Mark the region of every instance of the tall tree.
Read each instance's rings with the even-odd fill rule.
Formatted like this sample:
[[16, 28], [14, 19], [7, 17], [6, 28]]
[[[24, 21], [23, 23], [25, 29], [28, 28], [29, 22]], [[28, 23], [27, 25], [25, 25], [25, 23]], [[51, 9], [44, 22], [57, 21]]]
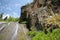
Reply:
[[4, 13], [0, 13], [0, 19], [2, 19]]

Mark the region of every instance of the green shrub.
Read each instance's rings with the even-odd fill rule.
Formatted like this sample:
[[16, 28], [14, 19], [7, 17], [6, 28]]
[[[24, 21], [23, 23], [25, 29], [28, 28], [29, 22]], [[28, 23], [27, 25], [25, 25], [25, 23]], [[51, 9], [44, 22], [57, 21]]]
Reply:
[[60, 40], [60, 29], [55, 29], [52, 33], [48, 32], [50, 33], [46, 34], [43, 32], [33, 32], [33, 31], [28, 33], [31, 37], [32, 35], [32, 40]]
[[26, 22], [28, 21], [24, 21], [20, 23], [25, 24], [28, 23]]
[[38, 33], [35, 31], [31, 31], [27, 33], [29, 35], [27, 36], [33, 37]]
[[19, 18], [10, 17], [6, 20], [4, 21], [8, 22], [15, 22], [19, 21]]

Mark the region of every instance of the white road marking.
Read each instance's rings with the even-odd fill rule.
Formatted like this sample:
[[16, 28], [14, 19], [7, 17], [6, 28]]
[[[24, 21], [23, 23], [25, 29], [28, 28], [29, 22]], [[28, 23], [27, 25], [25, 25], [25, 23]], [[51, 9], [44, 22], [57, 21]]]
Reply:
[[4, 24], [4, 26], [0, 28], [0, 32], [5, 26]]
[[0, 24], [7, 23], [5, 22], [0, 22]]
[[17, 34], [18, 28], [18, 22], [15, 27], [16, 30], [15, 31], [14, 35], [12, 36], [12, 40], [14, 40]]
[[[0, 29], [0, 32], [5, 26], [7, 25], [3, 25]], [[8, 26], [10, 24], [9, 22]]]

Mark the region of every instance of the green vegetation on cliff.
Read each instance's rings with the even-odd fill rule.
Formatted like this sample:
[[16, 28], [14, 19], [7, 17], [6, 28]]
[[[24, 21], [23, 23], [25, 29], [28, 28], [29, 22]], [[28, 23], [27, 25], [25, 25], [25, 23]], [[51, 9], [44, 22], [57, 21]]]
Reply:
[[59, 14], [55, 15], [57, 16], [52, 16], [52, 17], [47, 19], [47, 24], [53, 23], [58, 25], [59, 28], [55, 29], [51, 32], [50, 33], [49, 29], [47, 34], [44, 33], [44, 31], [31, 31], [27, 33], [31, 38], [31, 40], [60, 40], [60, 11]]
[[32, 40], [60, 40], [60, 29], [56, 29], [51, 33], [46, 34], [43, 32], [41, 32], [36, 35], [37, 36], [32, 37]]
[[53, 30], [52, 34], [50, 31], [48, 34], [43, 33], [45, 32], [40, 31], [38, 32], [34, 31], [28, 32], [28, 34], [31, 38], [31, 40], [60, 40], [60, 28]]

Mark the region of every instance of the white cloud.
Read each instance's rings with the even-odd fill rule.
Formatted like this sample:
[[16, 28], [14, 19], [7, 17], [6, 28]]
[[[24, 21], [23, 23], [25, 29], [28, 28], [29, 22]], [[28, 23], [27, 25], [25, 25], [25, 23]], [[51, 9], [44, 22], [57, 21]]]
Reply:
[[4, 9], [0, 8], [1, 11]]
[[13, 10], [9, 7], [5, 8], [8, 10]]
[[13, 17], [17, 18], [15, 17], [19, 17], [18, 14], [19, 13], [14, 12], [12, 13]]
[[9, 18], [11, 16], [8, 14], [5, 15], [4, 14], [2, 19], [6, 18], [5, 17]]
[[1, 2], [0, 4], [1, 6]]
[[5, 5], [6, 8], [8, 5]]
[[4, 2], [8, 2], [10, 0], [4, 0]]
[[15, 6], [20, 6], [20, 4], [18, 3], [16, 3]]
[[4, 9], [5, 7], [4, 6], [0, 6], [0, 7]]
[[16, 17], [17, 13], [16, 12], [12, 12], [11, 16], [14, 17]]

